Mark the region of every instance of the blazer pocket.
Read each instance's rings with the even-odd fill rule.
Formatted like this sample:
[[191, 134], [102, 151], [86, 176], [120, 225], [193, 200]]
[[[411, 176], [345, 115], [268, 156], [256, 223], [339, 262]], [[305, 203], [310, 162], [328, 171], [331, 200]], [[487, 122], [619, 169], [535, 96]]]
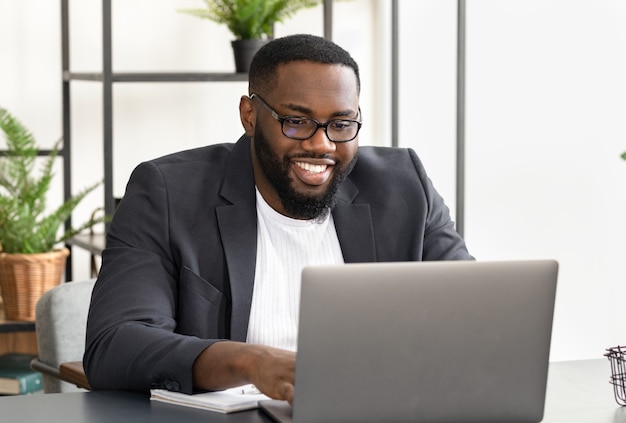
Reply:
[[194, 296], [199, 295], [211, 303], [216, 306], [220, 306], [224, 300], [224, 295], [221, 291], [208, 281], [198, 275], [187, 267], [184, 267], [181, 277], [181, 283], [180, 292], [181, 296], [187, 296], [185, 291], [192, 291]]
[[188, 268], [184, 268], [181, 277], [178, 300], [178, 321], [177, 332], [207, 339], [223, 339], [228, 337], [230, 316], [229, 300], [221, 291], [208, 281], [202, 278]]

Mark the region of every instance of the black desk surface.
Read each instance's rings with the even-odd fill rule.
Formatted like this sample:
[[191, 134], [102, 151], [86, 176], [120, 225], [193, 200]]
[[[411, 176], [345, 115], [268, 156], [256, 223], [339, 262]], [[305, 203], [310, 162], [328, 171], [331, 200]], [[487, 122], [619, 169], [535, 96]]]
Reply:
[[4, 423], [21, 422], [70, 423], [140, 423], [144, 422], [159, 423], [185, 423], [189, 422], [216, 423], [220, 422], [237, 423], [263, 423], [272, 421], [259, 410], [255, 410], [226, 414], [217, 413], [149, 400], [149, 394], [122, 392], [124, 391], [96, 391], [58, 394], [38, 394], [10, 397], [0, 397], [0, 420]]
[[[97, 392], [57, 394], [36, 394], [32, 395], [0, 397], [0, 421], [7, 422], [85, 423], [165, 422], [170, 423], [202, 422], [255, 423], [272, 422], [259, 410], [224, 414], [150, 401], [148, 395], [144, 394], [115, 391], [99, 391]], [[612, 385], [608, 383], [610, 375], [610, 365], [606, 359], [551, 363], [549, 376], [544, 419], [542, 423], [626, 423], [626, 407], [621, 407], [615, 402]]]

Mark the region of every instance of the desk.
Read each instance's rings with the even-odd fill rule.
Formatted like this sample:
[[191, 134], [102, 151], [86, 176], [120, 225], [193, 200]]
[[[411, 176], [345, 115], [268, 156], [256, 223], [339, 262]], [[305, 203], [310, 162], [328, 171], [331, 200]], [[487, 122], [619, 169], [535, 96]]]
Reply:
[[273, 421], [260, 411], [256, 410], [227, 414], [216, 413], [182, 406], [167, 404], [149, 400], [149, 394], [119, 391], [94, 391], [92, 392], [77, 392], [54, 394], [40, 394], [0, 397], [0, 421], [7, 423], [38, 422], [53, 423], [184, 423], [269, 423]]
[[620, 407], [614, 399], [613, 386], [609, 382], [611, 371], [609, 359], [599, 359], [595, 360], [568, 361], [551, 363], [549, 371], [545, 410], [543, 423], [626, 423], [626, 407]]
[[[261, 411], [257, 410], [228, 414], [215, 413], [179, 406], [150, 401], [147, 394], [143, 394], [113, 391], [96, 391], [96, 392], [0, 397], [0, 419], [4, 422], [29, 422], [44, 421], [48, 423], [71, 423], [75, 422], [108, 423], [174, 422], [179, 423], [193, 422], [214, 423], [263, 423], [272, 422]], [[551, 363], [550, 368], [546, 401], [544, 423], [626, 423], [626, 408], [618, 406], [613, 397], [613, 388], [608, 382], [610, 374], [610, 365], [606, 359], [576, 361]]]

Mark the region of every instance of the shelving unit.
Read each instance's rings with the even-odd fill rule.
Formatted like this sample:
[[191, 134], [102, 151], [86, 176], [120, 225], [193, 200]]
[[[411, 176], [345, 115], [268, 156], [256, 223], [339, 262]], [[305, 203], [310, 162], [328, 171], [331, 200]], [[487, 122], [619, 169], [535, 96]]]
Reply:
[[0, 303], [0, 354], [11, 352], [37, 353], [37, 348], [35, 328], [35, 323], [28, 321], [7, 321], [4, 317], [4, 312]]
[[[119, 83], [160, 82], [164, 83], [179, 82], [224, 82], [247, 81], [247, 74], [243, 73], [164, 72], [114, 72], [112, 64], [112, 0], [102, 0], [102, 70], [97, 72], [72, 72], [70, 68], [69, 29], [69, 0], [61, 0], [62, 58], [62, 101], [64, 145], [62, 153], [64, 160], [64, 192], [67, 197], [71, 191], [71, 147], [72, 143], [71, 120], [71, 81], [92, 81], [102, 83], [103, 125], [104, 188], [104, 214], [113, 215], [115, 208], [115, 200], [113, 192], [113, 84]], [[332, 0], [323, 0], [323, 19], [324, 37], [332, 39]], [[92, 238], [100, 245], [85, 245], [85, 239], [71, 241], [69, 246], [77, 246], [88, 250], [93, 253], [101, 251], [103, 243], [101, 237], [96, 236]], [[71, 281], [72, 275], [70, 254], [66, 270], [66, 279]]]

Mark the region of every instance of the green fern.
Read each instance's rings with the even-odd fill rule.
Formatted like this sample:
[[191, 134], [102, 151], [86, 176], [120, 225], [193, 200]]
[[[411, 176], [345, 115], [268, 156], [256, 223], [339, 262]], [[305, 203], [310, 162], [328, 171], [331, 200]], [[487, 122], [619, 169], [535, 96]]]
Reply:
[[205, 8], [189, 9], [179, 9], [180, 12], [226, 25], [232, 34], [238, 39], [260, 39], [271, 35], [275, 23], [283, 21], [301, 9], [313, 7], [321, 3], [321, 0], [203, 0], [206, 6]]
[[62, 140], [56, 142], [36, 175], [36, 161], [39, 149], [32, 134], [18, 119], [14, 117], [4, 108], [0, 108], [0, 128], [4, 134], [7, 147], [4, 156], [0, 156], [0, 251], [8, 253], [38, 253], [52, 251], [55, 245], [98, 223], [105, 221], [104, 217], [93, 218], [76, 228], [60, 233], [60, 229], [68, 219], [75, 208], [85, 196], [97, 188], [102, 182], [95, 183], [70, 198], [55, 210], [47, 214], [46, 199], [54, 174], [53, 168]]

